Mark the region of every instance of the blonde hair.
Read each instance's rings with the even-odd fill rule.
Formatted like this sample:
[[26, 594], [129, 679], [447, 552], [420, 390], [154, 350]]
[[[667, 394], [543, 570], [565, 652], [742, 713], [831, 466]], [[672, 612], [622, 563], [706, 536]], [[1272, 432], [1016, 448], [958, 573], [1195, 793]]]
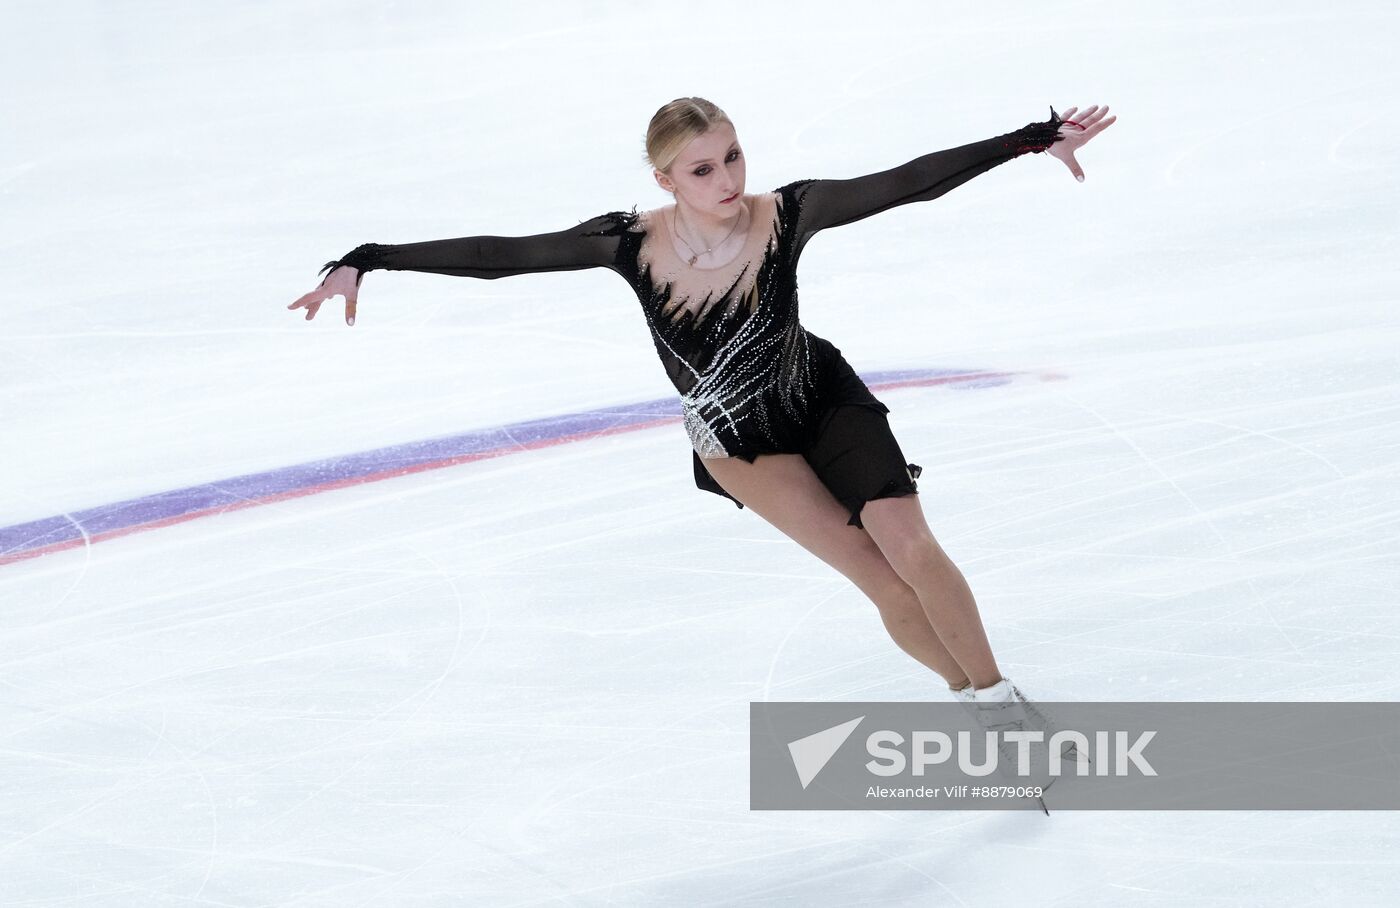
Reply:
[[651, 119], [646, 133], [644, 161], [667, 175], [677, 156], [692, 140], [720, 124], [732, 122], [724, 111], [708, 100], [698, 97], [686, 97], [676, 99], [659, 108]]

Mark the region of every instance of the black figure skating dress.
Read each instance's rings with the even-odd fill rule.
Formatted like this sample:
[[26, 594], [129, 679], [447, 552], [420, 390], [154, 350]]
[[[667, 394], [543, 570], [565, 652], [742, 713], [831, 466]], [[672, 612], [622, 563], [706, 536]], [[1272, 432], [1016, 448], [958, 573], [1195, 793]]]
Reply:
[[[690, 266], [677, 254], [664, 211], [611, 211], [559, 232], [520, 237], [476, 236], [394, 245], [366, 243], [321, 270], [345, 264], [360, 271], [405, 270], [492, 279], [519, 274], [607, 267], [622, 276], [637, 295], [661, 361], [680, 397], [697, 487], [737, 501], [717, 484], [705, 467], [704, 459], [737, 456], [753, 462], [760, 453], [804, 453], [832, 492], [851, 512], [850, 525], [861, 526], [859, 512], [868, 499], [915, 492], [919, 466], [905, 463], [882, 418], [890, 409], [873, 396], [833, 344], [808, 332], [799, 322], [796, 268], [805, 243], [819, 230], [851, 223], [896, 206], [935, 198], [1020, 154], [1045, 151], [1055, 140], [1061, 120], [1051, 107], [1051, 118], [1003, 135], [927, 154], [888, 170], [844, 180], [802, 179], [745, 199], [751, 210], [748, 241], [733, 262], [713, 269]], [[869, 457], [851, 453], [863, 437], [873, 445]]]

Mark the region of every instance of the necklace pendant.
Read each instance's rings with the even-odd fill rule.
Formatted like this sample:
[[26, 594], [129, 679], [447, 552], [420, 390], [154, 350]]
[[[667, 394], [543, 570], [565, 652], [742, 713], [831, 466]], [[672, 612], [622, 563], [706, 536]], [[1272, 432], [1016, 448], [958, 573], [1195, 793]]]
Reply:
[[687, 263], [691, 266], [694, 266], [698, 258], [698, 255], [692, 255]]

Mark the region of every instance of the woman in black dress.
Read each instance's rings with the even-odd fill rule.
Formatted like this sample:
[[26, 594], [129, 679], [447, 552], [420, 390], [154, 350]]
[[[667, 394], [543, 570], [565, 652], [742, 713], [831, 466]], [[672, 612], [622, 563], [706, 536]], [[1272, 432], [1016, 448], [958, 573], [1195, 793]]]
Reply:
[[732, 121], [703, 98], [681, 98], [658, 109], [648, 128], [645, 151], [657, 184], [674, 197], [674, 203], [650, 211], [611, 211], [559, 232], [517, 237], [477, 236], [395, 245], [367, 243], [327, 265], [323, 283], [288, 306], [313, 318], [326, 299], [344, 296], [347, 322], [353, 326], [362, 276], [370, 270], [408, 270], [490, 279], [528, 273], [606, 267], [626, 280], [639, 299], [659, 356], [680, 396], [696, 485], [747, 507], [848, 578], [875, 604], [896, 645], [936, 672], [988, 727], [1010, 722], [1045, 729], [1043, 716], [997, 668], [971, 591], [928, 527], [917, 496], [918, 464], [907, 463], [887, 424], [888, 406], [875, 398], [831, 343], [810, 333], [798, 322], [795, 268], [811, 235], [913, 201], [930, 200], [1021, 154], [1045, 152], [1065, 163], [1076, 180], [1084, 178], [1073, 152], [1117, 119], [1096, 105], [1076, 115], [1077, 107], [1003, 135], [930, 153], [888, 170], [844, 180], [798, 180], [766, 193], [745, 193], [745, 159]]

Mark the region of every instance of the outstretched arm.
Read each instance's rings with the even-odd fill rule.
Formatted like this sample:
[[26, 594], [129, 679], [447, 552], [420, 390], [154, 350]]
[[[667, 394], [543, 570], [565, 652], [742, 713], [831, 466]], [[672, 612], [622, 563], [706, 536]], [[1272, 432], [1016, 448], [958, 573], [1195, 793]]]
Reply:
[[404, 270], [489, 279], [528, 273], [577, 270], [613, 266], [618, 244], [616, 231], [610, 233], [615, 213], [594, 218], [574, 227], [556, 232], [526, 236], [505, 236], [483, 235], [392, 245], [369, 243], [361, 245], [340, 259], [327, 262], [321, 272], [340, 266], [350, 266], [357, 270], [356, 286], [365, 272], [373, 270]]
[[339, 259], [326, 263], [320, 273], [329, 272], [318, 287], [290, 304], [288, 309], [305, 308], [307, 320], [313, 318], [323, 301], [337, 295], [345, 295], [347, 323], [353, 325], [359, 287], [364, 274], [373, 270], [404, 270], [489, 279], [529, 273], [579, 270], [597, 267], [617, 269], [621, 235], [633, 215], [625, 212], [609, 212], [562, 231], [526, 236], [472, 236], [395, 245], [372, 243], [363, 244]]
[[[1066, 137], [1060, 132], [1063, 121], [1052, 106], [1050, 120], [1031, 124], [1009, 133], [953, 148], [932, 152], [888, 170], [843, 180], [822, 179], [806, 181], [799, 191], [800, 211], [798, 230], [800, 243], [819, 230], [850, 223], [900, 205], [934, 199], [1003, 163], [1023, 154], [1043, 151]], [[1067, 122], [1065, 130], [1077, 128]]]

